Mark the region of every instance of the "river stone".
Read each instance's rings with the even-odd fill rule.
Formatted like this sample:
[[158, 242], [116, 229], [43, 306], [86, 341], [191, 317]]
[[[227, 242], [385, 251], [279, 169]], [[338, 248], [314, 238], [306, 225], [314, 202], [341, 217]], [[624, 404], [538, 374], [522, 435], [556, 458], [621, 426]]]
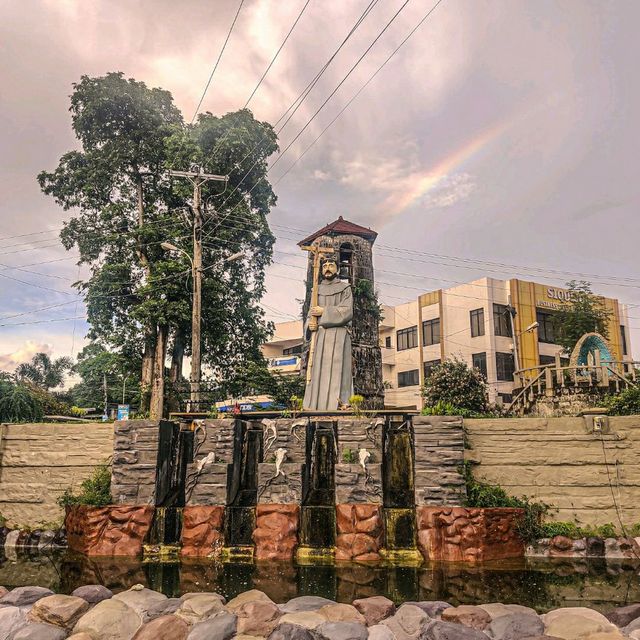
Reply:
[[326, 622], [315, 629], [314, 633], [319, 639], [334, 640], [367, 640], [368, 636], [367, 628], [364, 624], [356, 622]]
[[84, 632], [79, 632], [81, 633], [75, 633], [71, 636], [68, 637], [67, 640], [94, 640], [94, 637], [92, 636], [88, 633]]
[[422, 609], [414, 605], [403, 604], [392, 617], [388, 618], [381, 623], [390, 629], [397, 640], [415, 640], [419, 638], [422, 630], [425, 625], [430, 619]]
[[24, 612], [17, 607], [13, 606], [0, 607], [0, 638], [8, 638], [11, 633], [19, 629], [27, 624], [27, 620]]
[[0, 598], [0, 605], [5, 605], [21, 607], [32, 605], [40, 599], [47, 596], [53, 595], [53, 591], [45, 588], [34, 586], [24, 586], [15, 588]]
[[305, 627], [289, 623], [280, 623], [272, 633], [268, 636], [268, 640], [317, 640], [317, 638], [312, 631]]
[[113, 599], [123, 602], [139, 614], [142, 619], [148, 609], [162, 602], [163, 604], [168, 598], [164, 594], [151, 590], [140, 585], [135, 585], [128, 590], [121, 592], [113, 596]]
[[544, 624], [538, 615], [532, 615], [528, 613], [519, 613], [517, 612], [495, 618], [486, 630], [487, 634], [496, 640], [519, 640], [526, 637], [543, 635], [544, 631]]
[[423, 633], [420, 637], [420, 640], [487, 640], [487, 635], [479, 630], [456, 623], [437, 620], [433, 620], [428, 623]]
[[237, 619], [235, 615], [227, 612], [221, 612], [202, 622], [195, 624], [187, 637], [187, 640], [228, 640], [236, 635]]
[[363, 615], [368, 626], [375, 625], [382, 620], [394, 614], [395, 610], [395, 605], [391, 600], [383, 596], [375, 596], [371, 597], [354, 600], [353, 605], [358, 612]]
[[57, 594], [56, 595], [46, 596], [35, 603], [29, 614], [32, 619], [36, 621], [51, 624], [70, 630], [76, 622], [90, 607], [89, 603], [80, 597]]
[[365, 618], [353, 605], [345, 604], [333, 604], [329, 605], [326, 605], [317, 611], [317, 613], [325, 617], [330, 622], [353, 622], [361, 624], [366, 624]]
[[224, 606], [218, 597], [215, 595], [204, 594], [200, 596], [196, 595], [181, 603], [180, 607], [174, 613], [191, 625], [211, 617], [216, 614], [224, 610]]
[[381, 624], [375, 624], [377, 625], [370, 626], [368, 630], [369, 634], [369, 640], [395, 640], [395, 636], [388, 627]]
[[585, 640], [626, 640], [625, 636], [623, 636], [619, 629], [617, 629], [607, 632], [600, 632], [588, 635]]
[[441, 619], [446, 622], [451, 622], [463, 625], [481, 631], [487, 627], [491, 621], [490, 615], [483, 609], [477, 606], [469, 605], [462, 605], [446, 609], [441, 614]]
[[163, 602], [159, 602], [151, 607], [146, 612], [143, 617], [143, 622], [148, 622], [162, 616], [174, 614], [182, 604], [182, 599], [178, 598], [169, 598]]
[[516, 613], [522, 613], [537, 616], [537, 612], [534, 609], [520, 605], [514, 604], [492, 603], [484, 604], [477, 605], [482, 609], [487, 612], [492, 620], [494, 620], [499, 617]]
[[102, 601], [113, 597], [113, 592], [101, 585], [85, 585], [74, 590], [71, 595], [81, 598], [90, 604], [96, 604]]
[[607, 621], [604, 623], [591, 617], [588, 617], [572, 613], [568, 613], [563, 615], [557, 615], [552, 618], [550, 623], [545, 618], [545, 635], [550, 635], [559, 637], [565, 640], [579, 640], [587, 636], [605, 631], [617, 630], [618, 628]]
[[249, 602], [258, 601], [273, 603], [273, 601], [263, 592], [259, 590], [253, 589], [240, 594], [228, 602], [226, 606], [229, 611], [234, 611]]
[[446, 609], [452, 608], [452, 604], [442, 601], [408, 601], [403, 604], [409, 604], [420, 608], [431, 618], [435, 618], [438, 616]]
[[625, 634], [632, 640], [640, 640], [640, 629], [635, 629], [637, 630], [631, 631], [632, 632]]
[[0, 586], [0, 598], [7, 594], [9, 591], [8, 589], [3, 586]]
[[331, 604], [337, 604], [333, 601], [319, 596], [300, 596], [290, 600], [285, 604], [280, 606], [281, 611], [284, 613], [291, 613], [309, 611], [316, 611], [324, 606]]
[[310, 629], [314, 629], [327, 621], [325, 617], [321, 615], [316, 611], [297, 611], [299, 612], [287, 613], [280, 618], [280, 623], [288, 623]]
[[120, 600], [114, 597], [99, 603], [80, 618], [73, 629], [74, 633], [85, 632], [102, 640], [130, 640], [141, 625], [141, 617], [136, 611]]
[[636, 631], [640, 631], [640, 618], [637, 618], [634, 620], [622, 629], [622, 630], [626, 635], [630, 635], [631, 633]]
[[548, 625], [557, 618], [569, 615], [574, 615], [589, 619], [606, 625], [609, 624], [609, 620], [602, 614], [592, 609], [584, 607], [567, 607], [553, 610], [541, 616], [546, 627]]
[[619, 627], [625, 627], [631, 623], [631, 622], [640, 617], [640, 604], [637, 603], [618, 608], [605, 614], [605, 617], [611, 622]]
[[185, 621], [173, 615], [167, 615], [156, 618], [140, 627], [134, 636], [132, 640], [186, 640], [189, 633], [189, 627]]
[[236, 608], [234, 612], [237, 617], [237, 633], [267, 637], [271, 633], [276, 626], [281, 614], [280, 610], [274, 602], [258, 601], [245, 602], [242, 606]]
[[197, 596], [207, 595], [210, 596], [215, 596], [220, 599], [221, 603], [224, 604], [227, 602], [223, 595], [215, 592], [187, 592], [180, 597], [179, 600], [184, 601]]
[[67, 637], [67, 633], [65, 630], [58, 626], [42, 623], [32, 623], [18, 630], [11, 635], [11, 640], [63, 640]]

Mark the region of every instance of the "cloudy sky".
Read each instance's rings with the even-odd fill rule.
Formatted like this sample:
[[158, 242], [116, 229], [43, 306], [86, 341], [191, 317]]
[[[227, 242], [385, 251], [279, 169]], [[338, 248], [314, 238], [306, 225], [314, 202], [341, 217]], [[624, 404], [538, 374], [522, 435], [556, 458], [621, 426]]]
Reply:
[[[483, 276], [526, 278], [561, 286], [572, 274], [587, 273], [596, 291], [636, 305], [630, 311], [635, 355], [640, 355], [639, 185], [638, 180], [640, 77], [638, 73], [640, 2], [633, 0], [443, 0], [411, 38], [293, 168], [280, 179], [429, 10], [436, 0], [411, 0], [343, 85], [269, 173], [280, 201], [270, 217], [278, 241], [265, 301], [271, 320], [285, 320], [297, 315], [304, 261], [294, 242], [340, 215], [378, 231], [377, 276], [382, 302], [395, 305], [426, 291]], [[82, 273], [56, 239], [66, 214], [40, 193], [35, 177], [40, 170], [54, 168], [60, 155], [75, 146], [67, 105], [72, 85], [82, 74], [100, 75], [113, 70], [171, 91], [187, 119], [191, 118], [236, 11], [240, 0], [0, 0], [0, 368], [11, 369], [39, 349], [58, 355], [78, 354], [86, 332], [84, 309], [69, 285]], [[250, 105], [257, 117], [275, 123], [321, 68], [367, 6], [368, 0], [311, 0], [291, 36]], [[219, 114], [242, 107], [307, 0], [245, 0], [226, 50], [202, 107]], [[284, 150], [405, 1], [379, 0], [279, 137]]]

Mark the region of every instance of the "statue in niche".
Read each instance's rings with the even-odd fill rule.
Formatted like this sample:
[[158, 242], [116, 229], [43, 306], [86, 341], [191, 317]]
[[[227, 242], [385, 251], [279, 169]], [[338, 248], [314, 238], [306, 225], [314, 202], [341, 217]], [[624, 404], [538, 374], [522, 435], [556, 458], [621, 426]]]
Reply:
[[[350, 283], [338, 279], [338, 267], [336, 261], [330, 258], [324, 259], [320, 266], [320, 254], [328, 252], [319, 247], [308, 247], [314, 254], [313, 282], [309, 312], [305, 324], [305, 334], [310, 343], [307, 367], [307, 381], [303, 405], [303, 409], [332, 411], [349, 404], [349, 399], [353, 393], [351, 323], [353, 316], [353, 300]], [[321, 270], [322, 279], [318, 284], [318, 275]]]

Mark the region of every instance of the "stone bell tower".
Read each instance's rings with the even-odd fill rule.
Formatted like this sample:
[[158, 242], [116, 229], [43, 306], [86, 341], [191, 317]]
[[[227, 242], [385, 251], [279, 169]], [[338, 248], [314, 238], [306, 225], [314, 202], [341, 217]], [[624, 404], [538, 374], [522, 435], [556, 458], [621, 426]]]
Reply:
[[[352, 323], [352, 345], [354, 392], [365, 397], [364, 409], [381, 409], [384, 405], [384, 394], [382, 374], [382, 358], [379, 343], [379, 331], [380, 309], [375, 290], [372, 250], [377, 235], [375, 231], [344, 220], [342, 216], [298, 243], [299, 246], [314, 245], [331, 247], [336, 251], [333, 255], [339, 266], [339, 277], [351, 283], [354, 302], [354, 315]], [[306, 284], [306, 294], [303, 311], [306, 318], [310, 302], [313, 271], [311, 254], [309, 256]]]

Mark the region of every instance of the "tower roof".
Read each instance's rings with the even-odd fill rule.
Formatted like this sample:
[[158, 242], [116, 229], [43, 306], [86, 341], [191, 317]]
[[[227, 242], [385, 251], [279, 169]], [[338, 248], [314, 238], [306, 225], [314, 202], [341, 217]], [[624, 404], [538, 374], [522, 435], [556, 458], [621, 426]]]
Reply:
[[318, 237], [326, 235], [330, 236], [343, 235], [355, 235], [373, 241], [377, 238], [378, 233], [370, 229], [356, 224], [344, 219], [341, 215], [337, 220], [325, 226], [298, 243], [298, 246], [308, 245], [314, 241]]

